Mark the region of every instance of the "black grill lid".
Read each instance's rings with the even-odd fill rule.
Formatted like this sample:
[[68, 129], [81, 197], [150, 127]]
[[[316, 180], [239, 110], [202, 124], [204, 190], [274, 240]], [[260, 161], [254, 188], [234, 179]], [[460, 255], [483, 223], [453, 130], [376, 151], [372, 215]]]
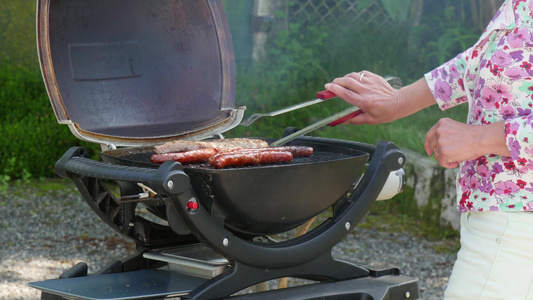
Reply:
[[234, 108], [234, 55], [230, 33], [220, 1], [175, 0], [38, 0], [38, 45], [41, 68], [50, 99], [59, 123], [68, 124], [71, 130], [78, 138], [98, 143], [119, 146], [128, 146], [154, 144], [177, 139], [203, 139], [226, 131], [238, 125], [244, 113], [244, 108]]

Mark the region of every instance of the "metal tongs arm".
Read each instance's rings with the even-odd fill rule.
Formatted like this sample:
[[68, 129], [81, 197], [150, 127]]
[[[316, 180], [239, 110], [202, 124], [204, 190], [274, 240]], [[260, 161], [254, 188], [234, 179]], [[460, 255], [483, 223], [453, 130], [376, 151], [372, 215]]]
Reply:
[[336, 97], [336, 95], [328, 91], [324, 91], [317, 94], [318, 98], [316, 99], [297, 104], [290, 106], [274, 111], [267, 113], [260, 113], [254, 114], [247, 118], [247, 119], [240, 123], [240, 125], [248, 127], [250, 125], [258, 119], [265, 116], [272, 117], [309, 106], [331, 99]]
[[351, 107], [324, 119], [313, 124], [285, 137], [274, 142], [269, 146], [274, 147], [283, 145], [301, 136], [311, 132], [326, 125], [334, 123], [339, 123], [339, 120], [344, 119], [348, 117], [352, 118], [359, 114], [363, 112], [357, 107], [353, 106]]
[[[274, 142], [269, 146], [274, 147], [283, 145], [301, 136], [311, 132], [326, 125], [333, 126], [344, 123], [346, 121], [357, 116], [358, 115], [364, 112], [357, 107], [353, 106], [313, 124], [298, 131]], [[387, 76], [383, 78], [388, 82], [391, 82], [391, 85], [396, 89], [402, 88], [402, 81], [397, 77]], [[323, 91], [317, 94], [318, 97], [326, 97], [329, 99], [337, 96], [333, 93], [328, 91]]]
[[[272, 117], [306, 107], [337, 97], [338, 96], [329, 91], [325, 90], [317, 93], [317, 99], [312, 100], [290, 106], [274, 111], [266, 113], [259, 113], [253, 114], [239, 124], [247, 127], [260, 118], [265, 116]], [[402, 88], [402, 82], [400, 78], [391, 76], [385, 76], [384, 79], [392, 85], [396, 89]], [[349, 115], [345, 116], [342, 120], [337, 120], [334, 124], [330, 124], [330, 126], [335, 126], [342, 123], [347, 120], [356, 116], [355, 112], [351, 117]]]

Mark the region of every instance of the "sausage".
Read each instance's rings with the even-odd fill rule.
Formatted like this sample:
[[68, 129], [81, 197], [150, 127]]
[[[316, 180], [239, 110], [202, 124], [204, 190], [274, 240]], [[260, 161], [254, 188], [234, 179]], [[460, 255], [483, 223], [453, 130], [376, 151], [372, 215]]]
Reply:
[[199, 149], [183, 152], [178, 152], [158, 154], [153, 154], [151, 157], [151, 162], [154, 163], [161, 164], [168, 160], [171, 160], [179, 162], [182, 164], [187, 164], [200, 163], [207, 162], [209, 158], [217, 154], [219, 152], [215, 149]]
[[308, 157], [312, 155], [313, 155], [314, 151], [312, 147], [302, 146], [287, 146], [283, 147], [273, 147], [272, 149], [280, 148], [281, 149], [286, 149], [292, 153], [294, 157]]
[[[209, 161], [209, 163], [218, 168], [224, 168], [230, 166], [238, 166], [277, 163], [290, 161], [295, 157], [307, 157], [313, 155], [313, 148], [302, 146], [282, 146], [284, 147], [243, 148], [235, 149], [219, 153], [227, 155], [221, 158], [217, 158], [218, 149], [214, 148], [190, 150], [190, 151], [155, 154], [151, 156], [151, 162], [161, 164], [167, 160], [171, 160], [186, 164], [201, 163]], [[286, 152], [292, 153], [290, 157], [286, 153]]]
[[292, 153], [288, 151], [282, 151], [269, 150], [265, 151], [234, 151], [224, 152], [213, 156], [209, 159], [209, 163], [216, 168], [220, 169], [230, 167], [250, 165], [267, 164], [290, 162], [294, 157]]
[[312, 147], [302, 146], [282, 146], [282, 147], [260, 148], [244, 148], [236, 149], [225, 152], [223, 153], [235, 153], [240, 152], [238, 153], [247, 152], [253, 152], [274, 151], [288, 151], [292, 153], [294, 157], [308, 157], [312, 155], [313, 155], [314, 151]]

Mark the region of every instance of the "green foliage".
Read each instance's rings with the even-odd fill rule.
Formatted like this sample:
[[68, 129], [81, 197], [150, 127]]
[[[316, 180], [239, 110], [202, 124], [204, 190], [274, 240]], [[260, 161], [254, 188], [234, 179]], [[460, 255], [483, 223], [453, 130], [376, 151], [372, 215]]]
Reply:
[[374, 3], [374, 0], [360, 0], [358, 1], [357, 2], [357, 9], [360, 11], [367, 9]]
[[[236, 101], [238, 105], [246, 105], [249, 112], [268, 111], [287, 106], [302, 99], [309, 99], [316, 98], [317, 89], [323, 89], [323, 84], [332, 77], [322, 68], [320, 55], [326, 50], [328, 31], [323, 28], [313, 27], [304, 28], [308, 34], [302, 34], [302, 24], [292, 24], [286, 29], [277, 34], [271, 46], [267, 50], [267, 58], [263, 61], [255, 64], [248, 68], [242, 68], [237, 74], [237, 88]], [[296, 122], [302, 124], [301, 118], [306, 119], [310, 116], [288, 114], [278, 118], [272, 119], [264, 118], [249, 128], [240, 127], [230, 132], [230, 136], [249, 135], [272, 137], [279, 137], [285, 125], [290, 126]]]
[[[39, 70], [18, 69], [14, 71], [7, 66], [0, 66], [0, 114], [4, 116], [0, 122], [0, 168], [4, 177], [0, 179], [0, 185], [12, 179], [26, 179], [32, 176], [37, 177], [53, 175], [53, 165], [69, 147], [81, 144], [71, 133], [67, 127], [58, 125], [45, 90]], [[94, 150], [96, 146], [84, 145]]]
[[443, 9], [442, 14], [429, 16], [425, 22], [418, 27], [413, 28], [413, 42], [420, 53], [421, 63], [428, 64], [440, 65], [452, 58], [457, 54], [471, 47], [477, 40], [482, 33], [468, 25], [465, 22], [458, 19], [458, 7], [448, 6]]
[[404, 22], [408, 20], [410, 10], [413, 0], [405, 0], [401, 1], [395, 0], [381, 0], [380, 3], [387, 13], [391, 16], [393, 20], [400, 22]]
[[254, 1], [230, 0], [222, 0], [228, 22], [232, 29], [232, 37], [234, 44], [234, 48], [235, 56], [240, 58], [239, 64], [249, 66], [252, 62], [252, 57], [253, 41], [250, 37], [252, 36], [249, 12], [252, 11], [254, 5]]
[[35, 14], [36, 0], [17, 0], [15, 1], [0, 1], [0, 61], [9, 60], [12, 67], [29, 66], [34, 65], [37, 61], [37, 54], [35, 38]]
[[[413, 82], [436, 66], [435, 57], [420, 59], [419, 54], [433, 51], [432, 44], [428, 43], [424, 44], [412, 38], [422, 28], [414, 29], [403, 26], [376, 29], [363, 26], [347, 25], [333, 27], [310, 25], [293, 25], [277, 35], [268, 52], [266, 60], [249, 68], [240, 70], [237, 75], [237, 104], [246, 106], [249, 113], [272, 111], [286, 106], [315, 98], [315, 93], [323, 89], [323, 85], [337, 77], [359, 70], [369, 70], [377, 74], [398, 76], [406, 83]], [[354, 127], [350, 126], [325, 127], [310, 134], [319, 136], [360, 141], [374, 144], [382, 140], [391, 140], [401, 147], [409, 148], [423, 153], [425, 134], [441, 117], [448, 117], [461, 121], [465, 121], [467, 107], [463, 106], [442, 112], [436, 106], [390, 124]], [[291, 126], [302, 128], [347, 107], [343, 100], [335, 99], [314, 106], [275, 117], [261, 118], [248, 128], [238, 127], [230, 132], [228, 136], [256, 136], [278, 138], [283, 134], [283, 128]], [[415, 45], [413, 41], [421, 43]]]

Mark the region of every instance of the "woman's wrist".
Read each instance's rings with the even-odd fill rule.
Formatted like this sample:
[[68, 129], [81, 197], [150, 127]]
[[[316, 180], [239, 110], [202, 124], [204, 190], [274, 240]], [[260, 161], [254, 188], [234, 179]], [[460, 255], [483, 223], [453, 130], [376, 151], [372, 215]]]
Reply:
[[428, 86], [425, 78], [423, 78], [412, 84], [402, 88], [398, 90], [395, 96], [395, 102], [397, 103], [399, 114], [397, 119], [403, 118], [415, 113], [426, 108], [436, 104], [435, 99]]
[[477, 147], [479, 156], [488, 155], [497, 155], [510, 157], [511, 154], [506, 142], [505, 129], [505, 121], [498, 122], [477, 126], [478, 136], [478, 141], [479, 147]]

